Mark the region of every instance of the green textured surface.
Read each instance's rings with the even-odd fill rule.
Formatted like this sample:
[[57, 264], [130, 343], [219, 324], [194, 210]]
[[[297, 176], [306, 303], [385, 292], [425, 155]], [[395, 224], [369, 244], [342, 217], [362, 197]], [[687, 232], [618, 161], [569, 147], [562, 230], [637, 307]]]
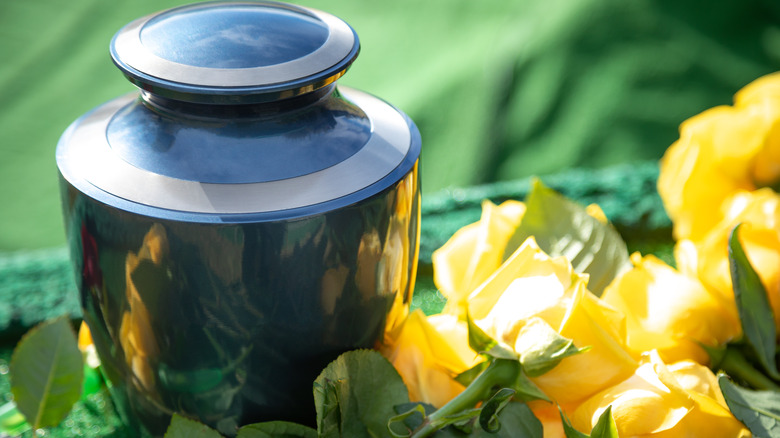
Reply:
[[[540, 178], [545, 185], [583, 204], [597, 203], [624, 238], [629, 242], [629, 250], [643, 250], [646, 245], [671, 240], [671, 223], [663, 208], [661, 200], [656, 191], [656, 182], [658, 175], [658, 164], [652, 160], [630, 164], [622, 164], [598, 171], [577, 169]], [[530, 178], [466, 188], [448, 189], [424, 197], [422, 208], [423, 222], [422, 221], [420, 260], [422, 265], [430, 264], [431, 253], [445, 242], [459, 228], [480, 218], [482, 199], [489, 199], [497, 203], [510, 199], [524, 199], [530, 188]]]
[[[780, 68], [780, 7], [776, 0], [709, 1], [705, 0], [429, 0], [425, 1], [298, 0], [302, 4], [332, 12], [352, 24], [361, 37], [362, 49], [359, 58], [340, 83], [374, 93], [408, 113], [420, 127], [424, 144], [421, 178], [426, 194], [451, 186], [466, 186], [560, 172], [573, 167], [597, 168], [640, 160], [656, 160], [677, 137], [677, 126], [685, 119], [715, 105], [731, 103], [733, 93], [752, 80]], [[0, 182], [0, 250], [53, 247], [64, 244], [53, 150], [61, 133], [76, 118], [105, 101], [133, 90], [108, 58], [108, 42], [115, 31], [133, 19], [187, 0], [6, 0], [0, 1]]]
[[75, 318], [81, 315], [73, 278], [73, 269], [69, 263], [67, 251], [63, 247], [49, 250], [22, 251], [4, 254], [0, 252], [0, 339], [15, 339], [38, 322], [61, 315], [71, 315]]
[[[652, 252], [671, 262], [671, 223], [665, 213], [655, 188], [658, 171], [656, 162], [641, 162], [631, 165], [621, 165], [597, 171], [578, 169], [559, 173], [542, 179], [544, 183], [583, 204], [598, 203], [615, 226], [623, 234], [631, 251]], [[0, 400], [9, 400], [8, 374], [3, 374], [3, 365], [7, 365], [13, 347], [21, 334], [39, 321], [66, 313], [76, 319], [80, 313], [72, 273], [64, 248], [49, 250], [23, 251], [0, 254], [0, 330], [2, 334], [0, 352]], [[523, 199], [530, 188], [530, 179], [458, 189], [450, 189], [424, 196], [422, 206], [421, 252], [417, 283], [412, 305], [429, 314], [439, 312], [446, 301], [435, 287], [432, 280], [431, 253], [445, 242], [460, 227], [479, 219], [483, 198], [497, 203], [507, 199]], [[48, 431], [49, 437], [70, 437], [83, 436], [120, 438], [129, 437], [130, 432], [123, 428], [104, 390], [78, 403], [75, 409], [60, 426]]]

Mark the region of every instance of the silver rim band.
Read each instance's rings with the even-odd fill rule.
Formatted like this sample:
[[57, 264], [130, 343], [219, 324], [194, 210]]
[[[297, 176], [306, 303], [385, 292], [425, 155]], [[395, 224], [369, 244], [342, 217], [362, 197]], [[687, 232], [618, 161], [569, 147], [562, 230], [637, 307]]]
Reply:
[[63, 176], [78, 175], [97, 188], [110, 194], [143, 205], [186, 212], [228, 214], [233, 213], [263, 213], [304, 207], [340, 198], [369, 186], [385, 177], [403, 161], [410, 149], [411, 137], [408, 125], [402, 115], [387, 103], [360, 91], [339, 87], [343, 96], [361, 108], [371, 120], [372, 136], [363, 148], [346, 160], [328, 168], [295, 178], [260, 183], [232, 184], [199, 183], [164, 176], [140, 169], [124, 161], [111, 151], [105, 135], [107, 126], [113, 114], [136, 98], [136, 94], [111, 101], [85, 117], [73, 131], [67, 156], [58, 157]]

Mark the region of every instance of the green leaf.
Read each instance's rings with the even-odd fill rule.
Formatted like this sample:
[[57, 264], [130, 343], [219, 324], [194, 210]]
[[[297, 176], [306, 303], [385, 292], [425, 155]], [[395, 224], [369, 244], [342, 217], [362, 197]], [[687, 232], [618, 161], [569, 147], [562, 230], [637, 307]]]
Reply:
[[718, 383], [729, 408], [733, 415], [747, 427], [757, 437], [780, 437], [780, 392], [772, 391], [755, 391], [742, 388], [736, 385], [725, 375], [718, 375]]
[[779, 385], [755, 366], [757, 361], [754, 352], [750, 346], [742, 342], [733, 342], [728, 344], [726, 350], [718, 367], [712, 369], [717, 369], [725, 373], [736, 383], [757, 390], [767, 390], [780, 391], [780, 385]]
[[394, 406], [409, 402], [408, 392], [400, 376], [392, 365], [379, 353], [373, 350], [355, 350], [343, 354], [327, 366], [314, 382], [314, 395], [319, 437], [342, 436], [370, 436], [375, 437], [390, 436], [387, 426], [389, 418], [395, 415]]
[[568, 418], [559, 406], [559, 413], [561, 417], [565, 436], [568, 438], [619, 438], [616, 424], [611, 414], [611, 404], [602, 413], [599, 418], [590, 435], [586, 434], [575, 429], [571, 424]]
[[521, 331], [515, 344], [515, 351], [520, 354], [520, 361], [526, 374], [530, 377], [538, 377], [552, 369], [564, 358], [587, 351], [589, 347], [579, 349], [574, 345], [573, 341], [562, 336], [540, 318], [534, 318], [525, 325]]
[[68, 414], [81, 395], [83, 376], [83, 363], [82, 354], [78, 349], [76, 336], [67, 318], [63, 317], [44, 322], [33, 328], [20, 340], [13, 353], [10, 365], [11, 390], [18, 408], [34, 429], [55, 426]]
[[489, 432], [494, 433], [501, 429], [501, 425], [499, 421], [498, 414], [512, 399], [515, 393], [514, 390], [506, 388], [500, 388], [489, 400], [483, 404], [479, 417], [479, 424], [482, 429]]
[[531, 410], [525, 403], [515, 402], [511, 402], [506, 405], [498, 415], [498, 420], [502, 426], [497, 432], [493, 433], [477, 428], [471, 437], [500, 438], [543, 438], [543, 427], [541, 423], [535, 416]]
[[619, 437], [615, 421], [611, 414], [611, 404], [604, 411], [599, 418], [591, 433], [591, 438], [619, 438]]
[[521, 367], [521, 371], [517, 375], [517, 377], [510, 388], [516, 391], [515, 398], [525, 402], [537, 400], [551, 401], [538, 386], [530, 380]]
[[467, 322], [469, 342], [469, 346], [475, 351], [481, 354], [485, 354], [494, 358], [499, 359], [518, 360], [520, 356], [509, 347], [499, 342], [488, 335], [479, 327], [478, 327], [467, 313]]
[[339, 437], [341, 433], [341, 424], [342, 418], [341, 407], [339, 403], [339, 388], [337, 384], [328, 380], [326, 380], [321, 383], [314, 382], [314, 394], [317, 419], [318, 434], [322, 437]]
[[561, 418], [563, 427], [564, 433], [567, 438], [589, 438], [589, 435], [579, 431], [572, 426], [570, 421], [559, 405], [559, 414]]
[[571, 263], [576, 272], [590, 274], [588, 289], [598, 296], [616, 276], [631, 267], [629, 255], [626, 245], [619, 233], [610, 225], [601, 222], [588, 214], [585, 208], [544, 186], [539, 180], [535, 179], [532, 184], [532, 188], [525, 202], [527, 208], [521, 223], [510, 240], [504, 255], [504, 261], [530, 236], [534, 236], [541, 249], [551, 256], [565, 256]]
[[486, 360], [486, 361], [481, 362], [476, 365], [468, 370], [463, 372], [456, 376], [454, 380], [460, 383], [464, 386], [468, 386], [471, 382], [489, 366], [490, 361]]
[[269, 422], [257, 423], [241, 427], [238, 431], [237, 438], [318, 438], [317, 431], [309, 427], [300, 424], [282, 421], [271, 421]]
[[171, 422], [163, 438], [222, 438], [222, 436], [216, 431], [197, 421], [186, 418], [174, 412]]
[[451, 415], [440, 417], [434, 420], [431, 420], [431, 425], [433, 425], [435, 429], [440, 429], [449, 426], [455, 427], [462, 431], [468, 432], [469, 434], [472, 428], [473, 420], [479, 417], [481, 409], [477, 408], [473, 408], [457, 412]]
[[[426, 415], [431, 412], [436, 410], [431, 405], [425, 405], [421, 403], [405, 403], [394, 407], [395, 412], [399, 415], [390, 418], [387, 426], [390, 433], [393, 438], [400, 438], [411, 437], [412, 431], [421, 425]], [[426, 408], [430, 406], [430, 409]]]
[[[459, 437], [482, 438], [543, 438], [543, 428], [541, 423], [535, 416], [531, 410], [525, 403], [515, 402], [510, 402], [503, 407], [497, 414], [501, 427], [497, 432], [490, 432], [483, 429], [478, 421], [470, 432], [465, 432], [455, 427], [451, 426], [438, 430], [433, 436], [436, 438], [454, 438]], [[473, 420], [473, 411], [470, 414], [472, 422]]]
[[720, 365], [724, 358], [726, 354], [727, 350], [727, 345], [713, 346], [707, 345], [698, 341], [697, 343], [707, 354], [709, 358], [709, 367], [715, 370], [719, 369]]
[[780, 379], [775, 360], [776, 343], [776, 332], [773, 312], [765, 289], [758, 275], [751, 265], [738, 238], [739, 229], [741, 225], [737, 225], [732, 231], [729, 240], [729, 258], [731, 275], [736, 303], [745, 337], [756, 353], [759, 361], [772, 378], [776, 380]]

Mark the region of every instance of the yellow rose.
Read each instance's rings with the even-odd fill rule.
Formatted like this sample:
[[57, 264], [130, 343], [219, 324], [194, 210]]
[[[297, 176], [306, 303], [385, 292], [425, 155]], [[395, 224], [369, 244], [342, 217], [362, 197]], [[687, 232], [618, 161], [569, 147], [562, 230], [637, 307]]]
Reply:
[[593, 396], [577, 408], [571, 418], [574, 427], [581, 431], [589, 432], [607, 406], [612, 406], [612, 413], [620, 437], [672, 438], [713, 437], [731, 438], [750, 436], [748, 431], [729, 411], [721, 394], [714, 375], [709, 369], [691, 361], [682, 361], [667, 367], [655, 353], [647, 355], [634, 374], [624, 381]]
[[636, 362], [625, 350], [625, 327], [623, 315], [586, 290], [586, 277], [574, 272], [569, 262], [563, 257], [551, 258], [540, 249], [533, 238], [529, 238], [492, 276], [468, 297], [469, 314], [486, 333], [512, 347], [523, 344], [523, 330], [531, 324], [547, 324], [555, 331], [572, 340], [577, 347], [592, 347], [588, 351], [564, 359], [552, 370], [532, 380], [551, 398], [559, 403], [572, 403], [583, 399], [631, 375], [636, 367]]
[[723, 201], [740, 190], [752, 191], [765, 186], [772, 186], [780, 180], [780, 95], [780, 74], [773, 74], [760, 79], [747, 86], [735, 96], [735, 106], [721, 106], [710, 109], [683, 122], [680, 127], [680, 137], [667, 151], [661, 161], [658, 189], [667, 211], [674, 224], [674, 232], [677, 239], [699, 239], [721, 220], [717, 214]]
[[[696, 276], [710, 288], [717, 291], [730, 303], [734, 302], [733, 290], [730, 276], [728, 256], [728, 241], [731, 230], [739, 223], [744, 223], [739, 232], [739, 237], [748, 259], [758, 274], [766, 290], [775, 315], [780, 315], [780, 195], [767, 188], [751, 192], [739, 192], [725, 202], [723, 220], [713, 228], [711, 232], [698, 241], [682, 240], [676, 244], [675, 255], [680, 270]], [[780, 318], [775, 318], [776, 327], [780, 330]]]
[[509, 200], [497, 206], [489, 201], [484, 201], [482, 205], [482, 215], [479, 221], [461, 228], [449, 239], [447, 243], [433, 253], [432, 259], [434, 266], [434, 281], [438, 289], [448, 300], [444, 312], [461, 315], [465, 298], [501, 265], [506, 245], [520, 222], [525, 211], [525, 205], [521, 202]]
[[427, 317], [418, 309], [410, 314], [401, 327], [395, 338], [382, 348], [382, 352], [394, 366], [401, 376], [409, 391], [410, 400], [424, 402], [440, 407], [464, 390], [464, 386], [454, 380], [457, 375], [476, 365], [481, 359], [468, 345], [468, 333], [466, 324], [452, 315], [441, 314]]
[[602, 296], [604, 301], [626, 314], [627, 332], [628, 349], [638, 356], [643, 352], [656, 349], [665, 361], [670, 362], [686, 359], [691, 359], [705, 364], [709, 357], [698, 343], [716, 347], [739, 336], [741, 331], [739, 320], [734, 303], [723, 298], [719, 293], [709, 290], [696, 279], [684, 275], [653, 256], [642, 257], [637, 252], [631, 256], [634, 267], [609, 285]]
[[750, 104], [759, 103], [766, 100], [773, 100], [780, 99], [780, 73], [774, 73], [759, 78], [742, 88], [735, 96], [735, 104], [739, 106], [745, 106]]

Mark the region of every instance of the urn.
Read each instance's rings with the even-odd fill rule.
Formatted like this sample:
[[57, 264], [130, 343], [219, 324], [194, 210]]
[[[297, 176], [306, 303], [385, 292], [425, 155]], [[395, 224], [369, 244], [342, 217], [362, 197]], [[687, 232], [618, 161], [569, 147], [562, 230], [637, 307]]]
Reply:
[[378, 346], [406, 317], [415, 279], [419, 240], [420, 196], [418, 169], [421, 141], [417, 128], [404, 113], [375, 96], [336, 84], [358, 55], [360, 45], [355, 31], [341, 19], [317, 10], [276, 2], [208, 2], [174, 8], [135, 20], [119, 30], [109, 45], [114, 64], [139, 90], [104, 103], [76, 120], [62, 135], [56, 150], [66, 230], [85, 322], [89, 326], [108, 386], [120, 416], [139, 433], [162, 436], [174, 412], [200, 421], [230, 436], [242, 425], [265, 420], [287, 420], [313, 425], [315, 418], [311, 384], [323, 368], [344, 351]]

